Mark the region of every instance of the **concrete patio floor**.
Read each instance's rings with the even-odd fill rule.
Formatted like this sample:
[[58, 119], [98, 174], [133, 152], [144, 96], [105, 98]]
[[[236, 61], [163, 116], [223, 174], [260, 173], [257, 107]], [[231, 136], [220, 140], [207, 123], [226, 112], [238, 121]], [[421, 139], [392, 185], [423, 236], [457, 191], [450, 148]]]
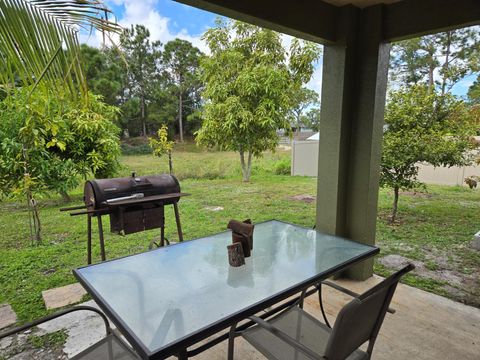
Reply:
[[[476, 360], [480, 359], [480, 309], [468, 306], [400, 283], [390, 306], [396, 310], [396, 314], [387, 314], [385, 321], [376, 342], [372, 359], [397, 360], [414, 359], [418, 360], [449, 359]], [[335, 316], [342, 306], [351, 299], [347, 296], [326, 286], [323, 296], [328, 319], [333, 323]], [[266, 359], [240, 337], [235, 340], [235, 359], [257, 359]], [[363, 282], [357, 282], [346, 280], [336, 280], [337, 283], [354, 291], [360, 293], [373, 286], [380, 281], [380, 277], [375, 276]], [[194, 358], [200, 360], [222, 360], [226, 359], [227, 344], [224, 342]], [[305, 309], [321, 319], [321, 315], [317, 295], [309, 297], [306, 301]]]
[[[373, 353], [373, 359], [403, 360], [408, 359], [424, 360], [431, 359], [480, 360], [480, 309], [464, 305], [439, 296], [408, 286], [400, 284], [393, 299], [391, 307], [396, 309], [396, 314], [387, 314]], [[68, 359], [98, 340], [104, 335], [103, 324], [97, 314], [83, 312], [76, 312], [40, 326], [40, 333], [46, 333], [65, 328], [68, 337], [63, 349]], [[326, 312], [332, 324], [339, 309], [351, 298], [326, 286], [324, 293]], [[235, 344], [235, 359], [263, 359], [265, 358], [241, 338], [237, 338]], [[200, 360], [226, 360], [227, 345], [225, 341], [193, 358]], [[338, 284], [360, 293], [382, 280], [375, 276], [366, 281], [360, 282], [337, 280]], [[321, 319], [318, 297], [314, 295], [306, 299], [305, 309]], [[0, 349], [9, 345], [0, 343]], [[15, 359], [24, 359], [20, 353]], [[92, 300], [87, 305], [96, 305]]]

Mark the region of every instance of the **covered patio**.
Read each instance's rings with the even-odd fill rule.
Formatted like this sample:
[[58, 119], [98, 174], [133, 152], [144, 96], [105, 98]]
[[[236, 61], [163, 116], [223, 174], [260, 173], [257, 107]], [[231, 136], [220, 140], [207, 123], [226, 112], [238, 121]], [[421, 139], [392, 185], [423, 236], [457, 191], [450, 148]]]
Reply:
[[[330, 234], [342, 236], [367, 244], [374, 244], [375, 240], [383, 121], [386, 95], [390, 48], [392, 42], [444, 31], [480, 24], [480, 6], [477, 0], [301, 0], [297, 1], [253, 0], [175, 0], [180, 2], [225, 16], [319, 43], [324, 45], [320, 132], [323, 138], [319, 145], [318, 170], [317, 195], [316, 229]], [[373, 272], [373, 258], [349, 269], [345, 275], [350, 278], [361, 280], [369, 278]]]
[[[316, 42], [324, 45], [321, 122], [322, 140], [319, 144], [318, 172], [317, 191], [316, 229], [322, 232], [351, 239], [370, 246], [375, 244], [383, 118], [387, 87], [390, 44], [395, 41], [451, 29], [480, 24], [480, 6], [477, 0], [301, 0], [284, 2], [271, 0], [175, 0], [180, 2], [243, 21]], [[382, 327], [373, 355], [374, 359], [477, 359], [480, 352], [480, 310], [406, 285], [399, 285], [391, 305], [396, 310], [396, 314], [388, 314]], [[47, 333], [63, 328], [68, 336], [62, 350], [70, 358], [101, 338], [101, 319], [70, 314], [38, 328]], [[335, 282], [360, 294], [380, 282], [381, 278], [373, 275], [373, 258], [369, 258], [361, 263], [349, 268]], [[332, 323], [340, 309], [352, 298], [328, 288], [324, 293], [327, 315]], [[262, 355], [243, 340], [238, 339], [235, 350], [235, 359], [264, 359]], [[227, 344], [223, 341], [194, 358], [200, 359], [227, 359]], [[315, 295], [306, 299], [305, 310], [320, 319], [319, 301]], [[11, 343], [0, 342], [0, 350]], [[97, 306], [93, 300], [87, 305]]]

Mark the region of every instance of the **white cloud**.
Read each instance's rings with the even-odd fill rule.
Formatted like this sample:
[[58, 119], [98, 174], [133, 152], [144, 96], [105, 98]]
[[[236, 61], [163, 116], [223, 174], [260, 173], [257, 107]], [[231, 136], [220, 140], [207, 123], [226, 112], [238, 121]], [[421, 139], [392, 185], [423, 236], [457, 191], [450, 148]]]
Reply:
[[[182, 29], [178, 32], [173, 32], [169, 26], [171, 19], [160, 14], [156, 8], [158, 0], [109, 0], [117, 6], [123, 5], [124, 9], [123, 15], [118, 21], [121, 26], [126, 27], [137, 24], [144, 25], [150, 32], [151, 38], [154, 42], [158, 40], [164, 44], [171, 40], [178, 38], [191, 42], [194, 46], [198, 47], [201, 51], [208, 53], [208, 48], [203, 40], [201, 40], [201, 35], [190, 35], [186, 29]], [[92, 46], [100, 46], [102, 43], [102, 34], [97, 31], [89, 37], [88, 34], [81, 34], [80, 41], [88, 44]], [[118, 43], [118, 36], [112, 36], [114, 42]]]

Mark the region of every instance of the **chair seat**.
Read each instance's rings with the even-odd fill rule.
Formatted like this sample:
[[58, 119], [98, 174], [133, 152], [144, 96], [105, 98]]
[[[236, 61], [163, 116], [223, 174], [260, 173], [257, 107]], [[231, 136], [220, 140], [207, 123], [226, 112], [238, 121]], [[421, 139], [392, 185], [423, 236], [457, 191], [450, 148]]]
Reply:
[[[268, 321], [269, 323], [312, 350], [320, 356], [324, 353], [331, 331], [331, 329], [297, 306], [296, 306]], [[309, 360], [310, 358], [260, 326], [254, 326], [242, 332], [242, 336], [265, 356], [269, 359], [276, 360]], [[367, 354], [360, 350], [355, 350], [346, 360], [359, 360], [368, 359]]]
[[70, 360], [138, 360], [140, 359], [122, 340], [118, 338], [115, 334], [111, 333], [111, 334], [101, 340], [75, 356]]

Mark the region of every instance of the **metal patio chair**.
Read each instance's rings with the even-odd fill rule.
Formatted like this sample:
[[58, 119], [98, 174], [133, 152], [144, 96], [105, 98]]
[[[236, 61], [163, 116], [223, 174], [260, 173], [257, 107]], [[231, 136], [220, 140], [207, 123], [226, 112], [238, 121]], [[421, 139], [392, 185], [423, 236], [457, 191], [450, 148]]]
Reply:
[[93, 307], [87, 306], [76, 306], [53, 314], [7, 331], [0, 334], [0, 339], [19, 333], [38, 325], [49, 321], [75, 311], [92, 311], [101, 316], [104, 322], [106, 330], [106, 336], [80, 353], [71, 358], [71, 360], [139, 360], [140, 358], [114, 333], [110, 327], [107, 317], [99, 310]]
[[[303, 291], [298, 301], [292, 306], [267, 320], [254, 316], [248, 318], [256, 324], [239, 333], [235, 329], [236, 325], [231, 326], [228, 347], [228, 359], [233, 360], [234, 344], [234, 338], [240, 335], [265, 356], [269, 359], [278, 360], [304, 360], [308, 359], [349, 360], [361, 360], [370, 359], [375, 341], [400, 278], [405, 274], [414, 269], [413, 265], [409, 264], [367, 291], [352, 300], [341, 309], [332, 328], [324, 324], [303, 310], [303, 302], [307, 288]], [[360, 350], [359, 347], [368, 341], [368, 347], [366, 351]]]

